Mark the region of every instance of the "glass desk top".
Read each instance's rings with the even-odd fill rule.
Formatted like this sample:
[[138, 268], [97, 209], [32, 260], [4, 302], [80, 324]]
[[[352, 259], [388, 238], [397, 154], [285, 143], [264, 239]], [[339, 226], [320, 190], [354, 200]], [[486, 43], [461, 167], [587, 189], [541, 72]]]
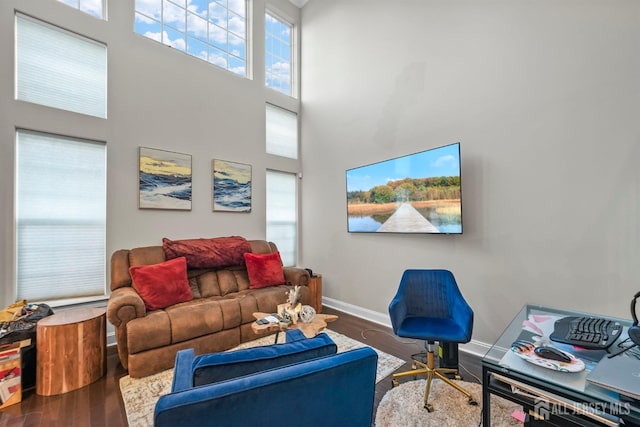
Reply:
[[[623, 331], [619, 338], [606, 350], [594, 350], [578, 349], [572, 346], [551, 341], [547, 341], [553, 346], [569, 352], [585, 362], [585, 369], [579, 372], [562, 372], [553, 370], [528, 362], [514, 353], [511, 348], [513, 342], [524, 337], [539, 336], [548, 337], [554, 329], [555, 320], [569, 316], [580, 316], [605, 317], [593, 314], [562, 310], [536, 305], [525, 305], [508, 326], [484, 357], [483, 364], [489, 366], [494, 370], [516, 374], [537, 380], [550, 388], [572, 391], [596, 400], [603, 400], [610, 401], [620, 399], [618, 394], [590, 383], [586, 377], [599, 361], [609, 353], [616, 353], [628, 345], [634, 344], [626, 341], [628, 337], [626, 331], [631, 324], [631, 320], [614, 318], [607, 316], [606, 319], [617, 321], [623, 325]], [[640, 357], [640, 351], [637, 347], [616, 357]]]

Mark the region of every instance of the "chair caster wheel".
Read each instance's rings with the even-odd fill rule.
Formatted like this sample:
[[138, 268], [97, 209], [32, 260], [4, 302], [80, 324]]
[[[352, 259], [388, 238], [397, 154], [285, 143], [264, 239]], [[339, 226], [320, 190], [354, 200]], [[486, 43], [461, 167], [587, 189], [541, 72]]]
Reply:
[[454, 379], [459, 381], [463, 379], [462, 378], [459, 374], [456, 374], [454, 377]]
[[478, 402], [474, 399], [473, 398], [469, 398], [468, 403], [473, 406], [478, 406]]
[[397, 379], [393, 379], [392, 382], [392, 388], [397, 387], [399, 385], [399, 381]]
[[429, 413], [433, 412], [434, 409], [432, 405], [430, 404], [426, 404], [424, 405], [424, 409], [426, 409]]

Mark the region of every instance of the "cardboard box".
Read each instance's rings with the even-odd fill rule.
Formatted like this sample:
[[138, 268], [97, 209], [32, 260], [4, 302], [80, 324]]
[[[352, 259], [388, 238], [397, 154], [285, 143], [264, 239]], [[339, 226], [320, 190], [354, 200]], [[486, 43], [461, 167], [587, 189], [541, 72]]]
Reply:
[[21, 342], [11, 343], [0, 347], [0, 408], [2, 408], [21, 402], [22, 395], [21, 378]]

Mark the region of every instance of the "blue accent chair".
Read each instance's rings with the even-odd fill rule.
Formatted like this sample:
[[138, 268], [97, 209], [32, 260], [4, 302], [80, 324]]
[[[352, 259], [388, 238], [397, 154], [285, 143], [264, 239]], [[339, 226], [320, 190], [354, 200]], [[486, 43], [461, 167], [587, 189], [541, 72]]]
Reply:
[[393, 374], [393, 386], [398, 386], [398, 378], [426, 374], [427, 378], [424, 400], [424, 406], [430, 413], [434, 408], [428, 401], [432, 379], [439, 378], [465, 395], [470, 404], [478, 405], [471, 394], [447, 376], [452, 375], [459, 379], [458, 368], [435, 368], [434, 342], [465, 343], [470, 342], [473, 328], [473, 311], [463, 297], [451, 272], [447, 270], [406, 270], [403, 274], [396, 294], [389, 306], [389, 313], [394, 333], [400, 337], [424, 340], [427, 348], [426, 361], [420, 360], [414, 355], [412, 362], [412, 370]]
[[292, 424], [310, 426], [323, 426], [344, 425], [370, 427], [372, 423], [377, 362], [377, 352], [367, 347], [336, 354], [336, 344], [325, 334], [320, 334], [314, 338], [306, 339], [299, 330], [287, 331], [287, 343], [226, 352], [195, 356], [193, 349], [177, 352], [171, 393], [160, 397], [155, 407], [154, 426], [248, 426]]

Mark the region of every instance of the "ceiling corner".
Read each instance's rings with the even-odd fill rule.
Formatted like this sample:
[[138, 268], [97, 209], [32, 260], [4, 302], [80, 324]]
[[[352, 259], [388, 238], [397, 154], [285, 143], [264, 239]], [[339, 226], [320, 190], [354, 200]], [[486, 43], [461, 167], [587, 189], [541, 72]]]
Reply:
[[301, 8], [310, 0], [289, 0], [291, 3], [300, 8]]

